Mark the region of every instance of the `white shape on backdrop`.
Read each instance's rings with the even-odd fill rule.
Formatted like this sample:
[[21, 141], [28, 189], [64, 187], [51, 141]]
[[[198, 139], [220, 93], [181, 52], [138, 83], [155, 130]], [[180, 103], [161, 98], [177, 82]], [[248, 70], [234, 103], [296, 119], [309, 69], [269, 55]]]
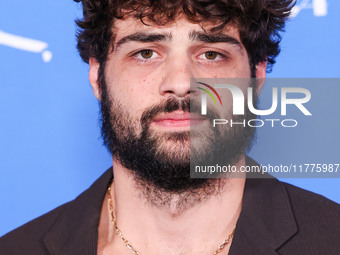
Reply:
[[45, 50], [48, 48], [48, 44], [45, 42], [40, 41], [15, 35], [11, 34], [5, 32], [0, 30], [0, 44], [18, 49], [30, 52], [36, 53], [40, 53], [42, 54], [42, 58], [45, 63], [50, 62], [53, 56], [52, 52]]
[[328, 13], [328, 9], [327, 0], [302, 0], [300, 4], [294, 6], [293, 10], [292, 8], [291, 17], [293, 18], [297, 16], [300, 12], [301, 10], [306, 9], [313, 9], [314, 16], [319, 17], [326, 16]]

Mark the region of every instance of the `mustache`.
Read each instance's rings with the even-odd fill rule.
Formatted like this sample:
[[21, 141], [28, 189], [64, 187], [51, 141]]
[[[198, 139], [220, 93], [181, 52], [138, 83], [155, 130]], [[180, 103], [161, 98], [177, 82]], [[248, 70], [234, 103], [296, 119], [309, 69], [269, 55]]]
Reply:
[[[146, 109], [143, 113], [141, 117], [141, 122], [142, 126], [147, 126], [151, 122], [153, 118], [159, 114], [164, 113], [170, 113], [178, 110], [182, 110], [184, 112], [199, 115], [201, 115], [201, 104], [199, 99], [195, 98], [191, 99], [187, 97], [183, 99], [179, 99], [175, 97], [171, 97], [158, 104], [150, 107]], [[208, 119], [219, 119], [220, 117], [218, 113], [208, 105], [208, 114], [204, 116]]]

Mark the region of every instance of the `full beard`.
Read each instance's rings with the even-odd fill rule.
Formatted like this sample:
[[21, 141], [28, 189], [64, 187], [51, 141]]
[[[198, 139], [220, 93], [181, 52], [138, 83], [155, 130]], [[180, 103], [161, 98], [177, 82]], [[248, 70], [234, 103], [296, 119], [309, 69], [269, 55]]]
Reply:
[[[172, 207], [175, 200], [176, 211], [180, 212], [221, 193], [227, 179], [219, 178], [190, 178], [191, 161], [198, 165], [206, 165], [212, 162], [222, 165], [230, 165], [238, 162], [244, 154], [245, 149], [250, 148], [256, 129], [244, 127], [208, 129], [203, 134], [199, 132], [194, 135], [190, 131], [176, 132], [162, 132], [153, 130], [150, 126], [153, 118], [160, 113], [168, 113], [178, 110], [185, 112], [199, 112], [199, 103], [188, 98], [180, 100], [174, 97], [168, 99], [146, 109], [139, 120], [133, 119], [127, 110], [118, 100], [114, 100], [109, 95], [104, 77], [100, 83], [102, 91], [101, 105], [102, 123], [102, 135], [105, 145], [111, 153], [114, 160], [127, 169], [133, 177], [136, 187], [140, 190], [143, 197], [154, 206], [161, 207]], [[210, 109], [209, 119], [220, 118], [214, 110]], [[248, 111], [246, 118], [250, 118], [254, 116]], [[199, 143], [191, 143], [194, 139]]]

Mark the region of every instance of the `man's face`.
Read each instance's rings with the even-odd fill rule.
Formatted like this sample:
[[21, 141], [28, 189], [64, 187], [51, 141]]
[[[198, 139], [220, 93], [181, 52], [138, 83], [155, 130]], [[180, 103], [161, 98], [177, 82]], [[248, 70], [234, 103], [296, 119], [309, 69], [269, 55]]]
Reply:
[[[236, 42], [209, 43], [201, 40], [207, 40], [211, 38], [202, 38], [205, 34], [200, 25], [190, 23], [183, 18], [172, 24], [164, 27], [150, 26], [143, 25], [138, 19], [115, 20], [114, 32], [115, 36], [113, 45], [115, 50], [109, 54], [105, 69], [108, 91], [113, 100], [118, 100], [129, 113], [133, 119], [139, 119], [144, 110], [171, 97], [182, 99], [189, 96], [190, 86], [190, 78], [227, 78], [235, 78], [250, 77], [249, 61], [246, 51], [241, 43], [237, 29], [233, 28], [227, 29], [222, 33], [233, 38]], [[173, 130], [188, 130], [188, 126], [180, 127], [176, 125], [160, 125], [152, 122], [152, 129], [162, 132], [167, 132]], [[141, 132], [140, 126], [136, 132]]]
[[[131, 18], [123, 20], [116, 20], [113, 30], [114, 34], [113, 51], [109, 53], [105, 68], [105, 76], [101, 85], [97, 85], [98, 62], [90, 61], [90, 79], [97, 97], [102, 101], [103, 127], [104, 138], [109, 146], [114, 158], [128, 168], [134, 171], [141, 178], [165, 190], [172, 191], [179, 191], [184, 190], [191, 186], [198, 186], [205, 181], [197, 180], [196, 185], [194, 180], [188, 181], [188, 167], [190, 163], [190, 131], [195, 127], [202, 127], [207, 124], [207, 120], [195, 115], [189, 115], [189, 96], [192, 92], [190, 88], [190, 78], [249, 78], [251, 74], [247, 53], [241, 42], [238, 31], [234, 26], [227, 26], [222, 32], [211, 34], [204, 31], [200, 25], [191, 23], [184, 18], [179, 19], [175, 22], [165, 26], [145, 25], [138, 20]], [[247, 135], [241, 132], [238, 137], [226, 137], [234, 144]], [[214, 25], [203, 26], [207, 32]], [[245, 92], [249, 83], [240, 88]], [[241, 151], [246, 145], [240, 145]], [[99, 91], [102, 85], [104, 91]]]

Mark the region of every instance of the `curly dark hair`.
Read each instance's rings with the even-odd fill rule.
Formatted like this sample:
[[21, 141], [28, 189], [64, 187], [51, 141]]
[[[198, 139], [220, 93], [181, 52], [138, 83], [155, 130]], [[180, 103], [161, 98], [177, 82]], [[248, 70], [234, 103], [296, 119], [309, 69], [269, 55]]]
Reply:
[[92, 56], [101, 64], [105, 63], [113, 36], [112, 31], [112, 26], [115, 18], [120, 19], [127, 16], [139, 19], [145, 24], [150, 21], [158, 25], [164, 25], [175, 20], [180, 14], [184, 14], [190, 21], [197, 23], [218, 21], [218, 23], [210, 32], [214, 32], [222, 30], [230, 21], [236, 24], [239, 30], [241, 40], [247, 51], [252, 72], [257, 64], [266, 60], [268, 64], [267, 71], [271, 71], [271, 67], [275, 62], [275, 58], [280, 52], [279, 44], [281, 40], [280, 32], [284, 29], [285, 23], [290, 14], [291, 10], [295, 3], [295, 0], [170, 0], [73, 0], [77, 2], [82, 2], [83, 8], [83, 19], [75, 21], [79, 27], [77, 35], [78, 42], [77, 46], [81, 57], [87, 64]]

